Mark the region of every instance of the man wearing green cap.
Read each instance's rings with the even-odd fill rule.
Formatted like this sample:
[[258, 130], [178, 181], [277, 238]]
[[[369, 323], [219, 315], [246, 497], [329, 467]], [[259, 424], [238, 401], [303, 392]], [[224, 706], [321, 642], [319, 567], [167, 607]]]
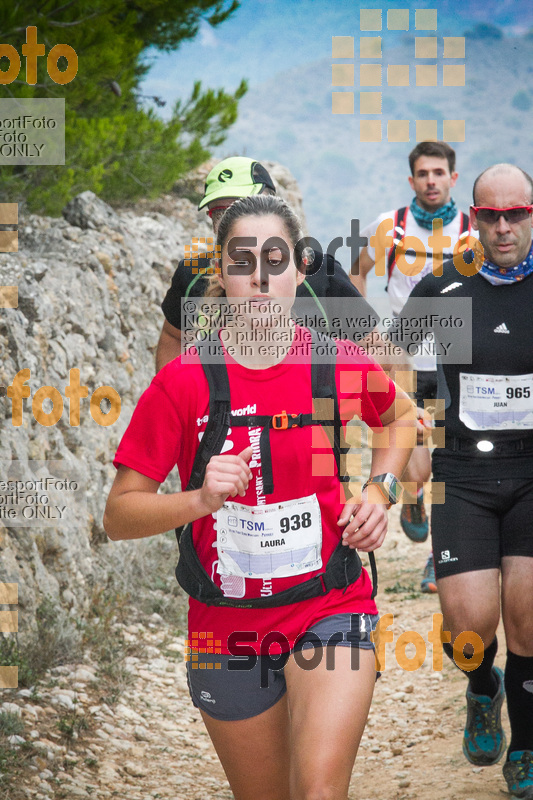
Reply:
[[[203, 197], [198, 206], [199, 210], [206, 209], [211, 219], [215, 236], [224, 211], [238, 198], [259, 194], [277, 194], [274, 182], [265, 167], [258, 162], [246, 157], [231, 157], [219, 162], [207, 176]], [[321, 300], [337, 298], [357, 299], [357, 319], [371, 322], [364, 327], [352, 327], [339, 331], [343, 337], [359, 340], [371, 332], [379, 320], [378, 316], [351, 283], [347, 274], [339, 263], [327, 254], [320, 268], [313, 274], [309, 274], [298, 289], [297, 296], [312, 300], [317, 313], [327, 319], [327, 315]], [[171, 285], [161, 305], [165, 318], [157, 348], [156, 363], [157, 371], [182, 353], [182, 332], [181, 303], [183, 298], [204, 296], [207, 279], [199, 270], [194, 274], [191, 265], [182, 260], [175, 271]]]

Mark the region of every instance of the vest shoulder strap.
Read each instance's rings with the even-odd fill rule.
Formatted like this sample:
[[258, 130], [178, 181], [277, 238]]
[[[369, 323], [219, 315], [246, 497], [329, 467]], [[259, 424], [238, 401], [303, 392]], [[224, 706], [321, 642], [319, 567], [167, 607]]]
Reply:
[[[393, 239], [393, 245], [389, 251], [387, 263], [387, 284], [390, 280], [390, 278], [395, 265], [397, 246], [403, 238], [405, 234], [405, 227], [408, 208], [407, 206], [396, 210], [394, 218], [394, 224], [392, 233]], [[401, 235], [398, 229], [401, 229]]]
[[460, 235], [461, 236], [466, 233], [470, 233], [471, 228], [469, 215], [464, 213], [465, 212], [460, 212], [461, 216], [461, 220]]
[[192, 490], [200, 488], [204, 479], [206, 466], [212, 456], [220, 453], [227, 434], [230, 423], [231, 395], [227, 370], [219, 338], [215, 331], [206, 341], [196, 344], [199, 357], [209, 386], [209, 419], [194, 460], [190, 478], [185, 490]]

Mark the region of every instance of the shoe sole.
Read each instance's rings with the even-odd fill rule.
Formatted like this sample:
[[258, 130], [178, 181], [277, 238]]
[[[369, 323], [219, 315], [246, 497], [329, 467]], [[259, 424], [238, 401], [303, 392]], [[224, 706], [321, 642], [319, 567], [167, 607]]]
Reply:
[[428, 583], [421, 586], [421, 592], [424, 593], [437, 593], [438, 590], [436, 584], [432, 583]]
[[422, 543], [426, 541], [428, 537], [429, 533], [429, 523], [427, 526], [425, 533], [421, 535], [413, 534], [405, 529], [402, 518], [400, 516], [400, 522], [402, 530], [407, 537], [412, 541], [416, 543]]
[[429, 531], [425, 533], [426, 534], [422, 537], [416, 537], [406, 531], [404, 527], [402, 525], [402, 530], [409, 540], [415, 543], [424, 543], [428, 538]]
[[531, 800], [533, 797], [533, 787], [527, 787], [525, 795], [522, 791], [520, 794], [516, 794], [509, 790], [510, 800]]
[[499, 762], [503, 755], [506, 749], [507, 745], [506, 738], [504, 733], [502, 741], [502, 745], [501, 752], [495, 757], [491, 759], [483, 760], [473, 760], [470, 753], [467, 750], [463, 740], [463, 745], [462, 747], [463, 753], [468, 762], [476, 766], [482, 767], [494, 765]]

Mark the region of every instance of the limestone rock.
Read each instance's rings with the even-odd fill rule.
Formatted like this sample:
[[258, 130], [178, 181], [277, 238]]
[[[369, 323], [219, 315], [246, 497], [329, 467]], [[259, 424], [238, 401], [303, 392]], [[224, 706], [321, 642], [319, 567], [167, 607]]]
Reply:
[[71, 225], [86, 229], [99, 229], [107, 225], [110, 228], [119, 228], [119, 218], [112, 208], [91, 191], [85, 191], [72, 199], [65, 207], [62, 212], [64, 217]]

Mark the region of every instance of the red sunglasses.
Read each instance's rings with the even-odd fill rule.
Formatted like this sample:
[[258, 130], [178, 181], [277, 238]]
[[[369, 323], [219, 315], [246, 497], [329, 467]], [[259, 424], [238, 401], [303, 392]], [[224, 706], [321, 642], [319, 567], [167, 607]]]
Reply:
[[501, 216], [511, 224], [522, 222], [533, 212], [533, 205], [509, 207], [505, 208], [481, 207], [477, 207], [472, 205], [471, 208], [478, 220], [484, 223], [495, 224]]
[[208, 209], [208, 213], [207, 211], [209, 217], [212, 218], [214, 212], [220, 211], [225, 212], [229, 206], [218, 206]]

